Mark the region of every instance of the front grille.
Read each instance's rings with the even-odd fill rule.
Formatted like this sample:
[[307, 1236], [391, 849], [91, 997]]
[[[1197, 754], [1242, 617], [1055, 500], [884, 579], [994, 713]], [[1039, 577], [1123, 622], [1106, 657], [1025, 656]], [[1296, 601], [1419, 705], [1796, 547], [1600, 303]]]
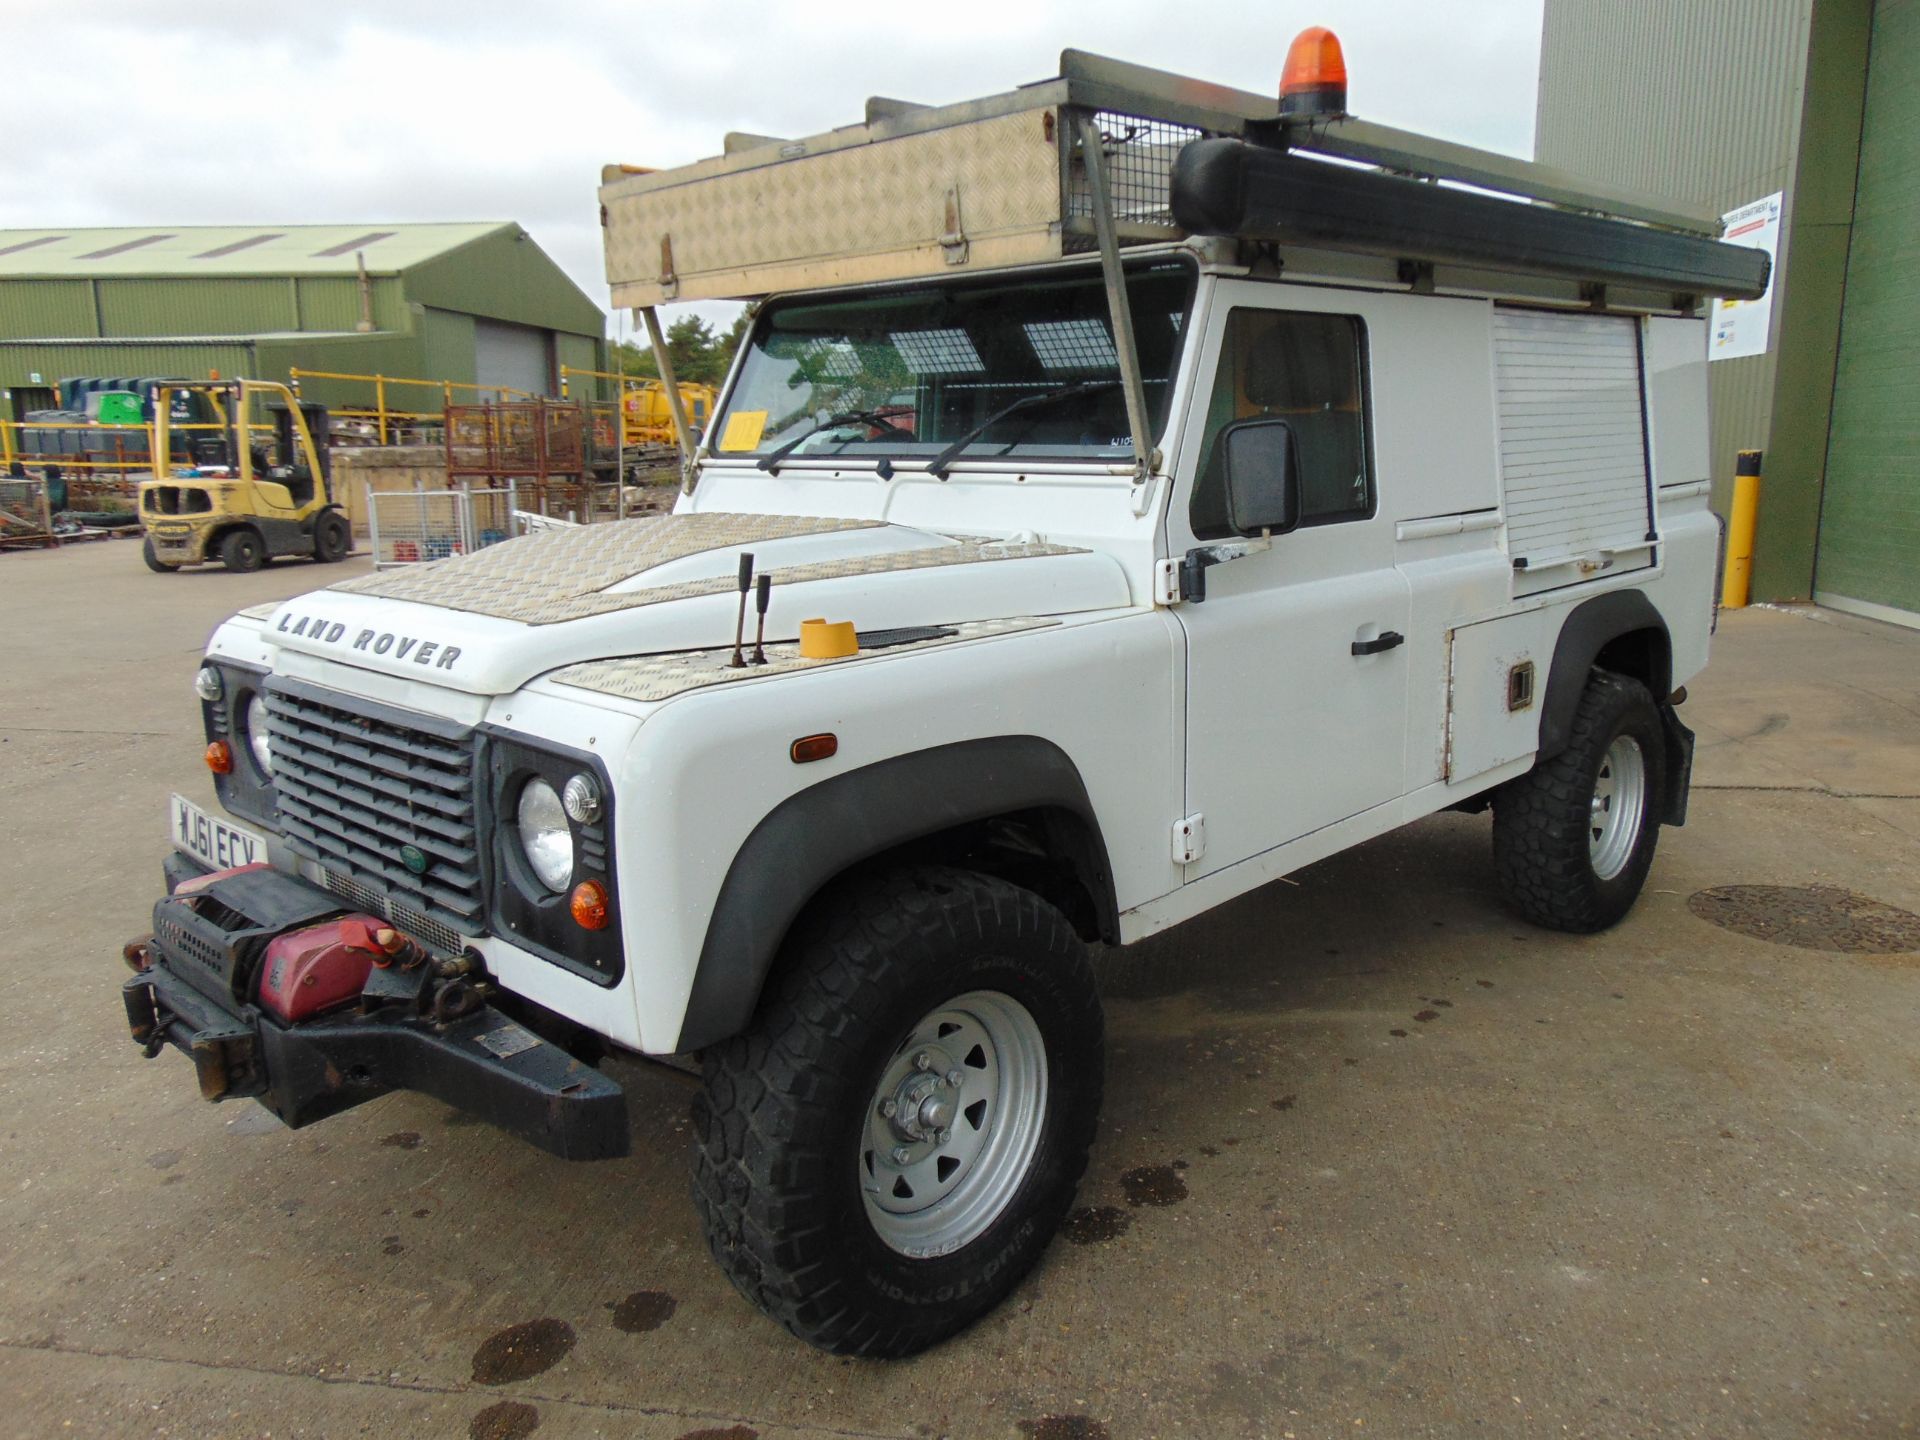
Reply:
[[[284, 679], [270, 685], [266, 696], [278, 814], [291, 849], [322, 864], [333, 890], [363, 903], [369, 896], [385, 902], [378, 908], [403, 929], [408, 909], [445, 928], [446, 934], [419, 937], [431, 941], [483, 934], [483, 901], [475, 806], [474, 749], [468, 730], [421, 716], [412, 724], [399, 712]], [[409, 868], [402, 855], [410, 848], [426, 859], [420, 874]]]
[[381, 916], [411, 938], [425, 945], [436, 955], [457, 955], [465, 948], [465, 942], [458, 932], [409, 905], [355, 880], [348, 875], [323, 867], [321, 882], [325, 889], [362, 911]]

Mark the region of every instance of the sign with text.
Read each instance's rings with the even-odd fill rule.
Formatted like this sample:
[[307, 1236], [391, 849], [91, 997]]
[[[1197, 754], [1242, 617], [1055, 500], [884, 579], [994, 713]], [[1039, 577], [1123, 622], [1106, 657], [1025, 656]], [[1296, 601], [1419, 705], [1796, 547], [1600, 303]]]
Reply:
[[1713, 301], [1709, 333], [1709, 359], [1715, 361], [1762, 355], [1768, 350], [1771, 314], [1777, 283], [1777, 257], [1783, 193], [1779, 192], [1723, 215], [1723, 242], [1765, 250], [1776, 268], [1770, 274], [1767, 292], [1759, 298], [1751, 301], [1720, 299]]

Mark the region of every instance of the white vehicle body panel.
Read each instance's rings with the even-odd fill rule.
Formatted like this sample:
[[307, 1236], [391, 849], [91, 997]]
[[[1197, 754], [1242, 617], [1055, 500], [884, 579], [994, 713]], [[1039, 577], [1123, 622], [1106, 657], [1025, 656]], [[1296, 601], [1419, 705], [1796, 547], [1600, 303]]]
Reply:
[[[711, 455], [677, 511], [874, 519], [884, 526], [710, 550], [616, 582], [609, 593], [733, 575], [744, 549], [764, 568], [951, 544], [954, 535], [1039, 540], [1085, 552], [817, 580], [774, 590], [768, 638], [792, 639], [802, 618], [851, 619], [861, 631], [1026, 616], [1050, 619], [1042, 628], [700, 688], [649, 704], [555, 682], [551, 672], [582, 660], [730, 647], [739, 597], [720, 592], [540, 626], [370, 595], [323, 591], [221, 626], [208, 653], [364, 698], [599, 756], [618, 798], [613, 848], [626, 964], [616, 985], [596, 984], [496, 935], [474, 941], [501, 986], [640, 1051], [675, 1051], [721, 884], [755, 825], [789, 796], [876, 762], [967, 740], [1034, 735], [1064, 750], [1083, 780], [1111, 869], [1121, 940], [1133, 941], [1388, 829], [1479, 794], [1531, 766], [1556, 643], [1574, 606], [1617, 589], [1638, 590], [1665, 619], [1676, 686], [1706, 663], [1719, 530], [1707, 507], [1703, 324], [1692, 319], [1600, 319], [1639, 327], [1657, 536], [1631, 568], [1565, 572], [1550, 590], [1515, 572], [1501, 468], [1492, 300], [1202, 274], [1164, 432], [1165, 472], [1136, 487], [1129, 466], [959, 461], [946, 481], [905, 460], [890, 479], [841, 456], [781, 462], [776, 473]], [[1375, 505], [1370, 517], [1277, 535], [1271, 549], [1213, 567], [1206, 602], [1154, 603], [1156, 566], [1197, 544], [1187, 510], [1225, 318], [1234, 307], [1355, 315], [1363, 323]], [[430, 663], [352, 645], [368, 629], [431, 639]], [[1183, 867], [1170, 842], [1176, 821], [1203, 814], [1206, 850]], [[840, 745], [833, 759], [801, 766], [787, 752], [796, 737], [831, 732]], [[1508, 709], [1508, 672], [1532, 662], [1532, 704]], [[1350, 648], [1393, 630], [1406, 638], [1396, 649], [1355, 657]]]

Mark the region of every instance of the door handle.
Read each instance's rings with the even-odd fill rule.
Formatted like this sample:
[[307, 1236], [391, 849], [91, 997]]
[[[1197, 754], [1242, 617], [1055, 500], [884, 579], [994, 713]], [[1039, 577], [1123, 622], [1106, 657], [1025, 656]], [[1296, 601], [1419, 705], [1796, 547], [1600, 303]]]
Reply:
[[1363, 641], [1355, 640], [1351, 645], [1351, 654], [1356, 657], [1377, 654], [1393, 649], [1404, 643], [1405, 637], [1400, 632], [1386, 631], [1374, 639]]

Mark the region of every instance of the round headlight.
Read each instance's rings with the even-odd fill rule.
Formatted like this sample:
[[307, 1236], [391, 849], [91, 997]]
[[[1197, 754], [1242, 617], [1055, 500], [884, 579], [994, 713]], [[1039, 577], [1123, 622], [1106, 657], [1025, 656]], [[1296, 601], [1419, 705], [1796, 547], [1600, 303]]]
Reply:
[[599, 819], [602, 809], [601, 797], [597, 786], [590, 776], [583, 774], [574, 774], [566, 783], [562, 791], [562, 801], [566, 814], [574, 821], [581, 824], [590, 824]]
[[272, 769], [272, 754], [267, 712], [262, 695], [256, 691], [249, 695], [246, 702], [243, 724], [253, 759], [261, 775], [270, 777]]
[[527, 782], [521, 791], [517, 807], [518, 832], [523, 851], [536, 876], [547, 888], [557, 893], [565, 891], [571, 882], [574, 862], [574, 848], [571, 828], [559, 795], [551, 784], [543, 779], [536, 778]]
[[203, 665], [197, 672], [194, 682], [195, 693], [202, 701], [210, 703], [216, 702], [221, 698], [223, 691], [223, 684], [219, 669], [209, 665]]

